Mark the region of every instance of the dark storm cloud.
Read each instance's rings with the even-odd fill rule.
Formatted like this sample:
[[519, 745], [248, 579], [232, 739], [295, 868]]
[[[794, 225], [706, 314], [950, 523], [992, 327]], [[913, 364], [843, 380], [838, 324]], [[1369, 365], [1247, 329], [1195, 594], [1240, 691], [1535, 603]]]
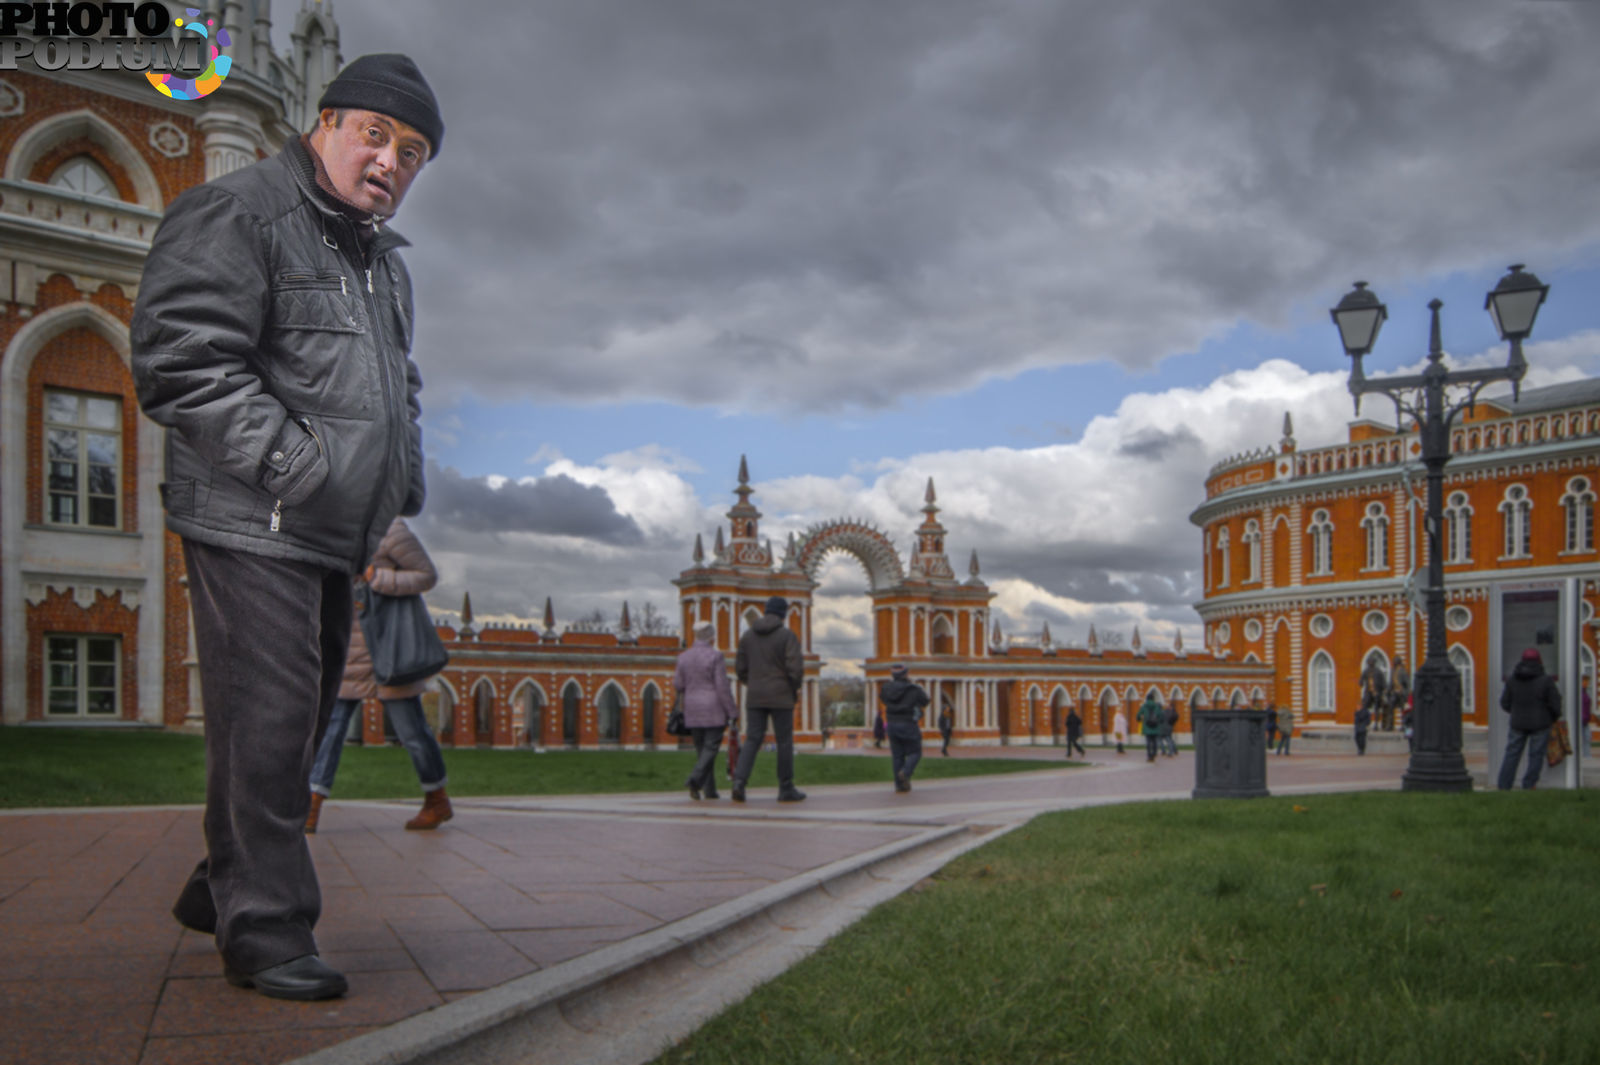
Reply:
[[1177, 586], [1172, 575], [1193, 564], [1196, 548], [1190, 530], [1176, 529], [1170, 545], [1151, 546], [1123, 541], [1084, 541], [986, 549], [982, 562], [985, 576], [1020, 578], [1061, 597], [1095, 605], [1137, 602], [1152, 607], [1187, 605], [1196, 590]]
[[524, 483], [508, 481], [498, 488], [491, 487], [486, 478], [463, 477], [457, 470], [430, 462], [427, 471], [427, 523], [465, 533], [526, 533], [569, 536], [620, 546], [641, 545], [644, 536], [633, 519], [619, 512], [607, 492], [599, 486], [584, 485], [565, 475], [548, 476]]
[[1192, 431], [1184, 427], [1169, 431], [1149, 427], [1145, 427], [1133, 433], [1118, 446], [1116, 453], [1121, 456], [1151, 462], [1161, 461], [1186, 449], [1203, 449], [1204, 445]]
[[742, 409], [821, 410], [888, 404], [901, 394], [959, 391], [984, 375], [1104, 358], [1144, 368], [1247, 317], [1270, 322], [1379, 265], [1391, 276], [1501, 263], [1508, 247], [1545, 262], [1600, 237], [1599, 131], [1590, 114], [1600, 83], [1600, 5], [1462, 0], [1356, 0], [1336, 5], [1219, 0], [1198, 4], [1137, 0], [1088, 8], [1046, 0], [549, 0], [541, 3], [374, 1], [339, 6], [345, 51], [414, 50], [444, 105], [450, 136], [401, 209], [419, 301], [419, 356], [434, 396], [458, 389], [570, 402], [653, 398]]

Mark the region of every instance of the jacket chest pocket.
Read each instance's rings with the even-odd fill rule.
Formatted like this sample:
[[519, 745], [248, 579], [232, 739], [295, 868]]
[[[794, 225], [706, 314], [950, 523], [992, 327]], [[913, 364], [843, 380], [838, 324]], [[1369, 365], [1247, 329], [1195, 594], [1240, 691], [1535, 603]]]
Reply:
[[264, 367], [285, 405], [296, 410], [359, 418], [372, 418], [377, 386], [365, 305], [353, 282], [338, 273], [290, 270], [278, 273], [272, 292], [272, 308], [262, 340]]

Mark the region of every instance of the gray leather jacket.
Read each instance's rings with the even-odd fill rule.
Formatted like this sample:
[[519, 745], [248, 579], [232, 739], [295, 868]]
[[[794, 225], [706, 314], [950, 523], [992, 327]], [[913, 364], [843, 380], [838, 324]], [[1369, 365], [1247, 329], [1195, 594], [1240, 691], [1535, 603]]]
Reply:
[[408, 242], [384, 228], [363, 252], [355, 224], [316, 196], [312, 163], [297, 140], [281, 154], [184, 192], [173, 202], [154, 238], [131, 325], [132, 370], [141, 405], [150, 418], [168, 428], [166, 481], [161, 486], [168, 527], [180, 536], [221, 547], [357, 572], [363, 569], [396, 514], [416, 515], [423, 503], [423, 464], [417, 395], [422, 383], [409, 354], [412, 337], [411, 285], [397, 249]]

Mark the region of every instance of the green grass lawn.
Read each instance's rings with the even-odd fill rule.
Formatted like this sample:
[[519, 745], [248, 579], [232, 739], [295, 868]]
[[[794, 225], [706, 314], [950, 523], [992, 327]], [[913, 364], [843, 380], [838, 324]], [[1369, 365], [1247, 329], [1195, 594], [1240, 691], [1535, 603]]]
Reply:
[[[204, 751], [202, 738], [152, 730], [112, 730], [0, 727], [0, 808], [197, 803], [204, 802]], [[536, 754], [528, 750], [445, 749], [450, 794], [457, 796], [514, 796], [675, 790], [681, 788], [695, 759], [690, 751], [549, 751]], [[345, 747], [334, 791], [336, 798], [410, 798], [420, 793], [410, 760], [400, 747]], [[892, 781], [888, 758], [800, 752], [796, 758], [796, 777], [801, 786]], [[938, 758], [925, 758], [917, 772], [919, 780], [1067, 768], [1074, 763], [1000, 759]], [[775, 788], [775, 754], [763, 751], [749, 785], [753, 788]], [[725, 787], [724, 756], [719, 756], [719, 783]]]
[[1134, 1063], [1463, 1065], [1482, 1062], [1600, 1062], [1600, 802], [1591, 794], [1542, 791], [1456, 795], [1389, 793], [1129, 805], [1048, 815], [972, 853], [868, 917], [658, 1059], [663, 1065], [729, 1063]]

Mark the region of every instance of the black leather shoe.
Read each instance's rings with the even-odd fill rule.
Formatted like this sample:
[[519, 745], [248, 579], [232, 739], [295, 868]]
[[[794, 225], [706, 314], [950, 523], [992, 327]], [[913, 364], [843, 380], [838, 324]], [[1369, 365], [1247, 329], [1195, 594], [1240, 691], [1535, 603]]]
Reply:
[[688, 788], [690, 796], [693, 800], [698, 801], [701, 799], [701, 792], [699, 787], [694, 784], [689, 784]]
[[255, 990], [262, 995], [275, 998], [303, 1001], [323, 1000], [344, 995], [349, 988], [345, 977], [322, 962], [318, 955], [305, 955], [251, 974], [247, 974], [225, 963], [224, 976], [228, 983], [235, 987]]
[[911, 788], [909, 780], [903, 772], [894, 774], [895, 786], [896, 792], [909, 792]]
[[731, 801], [738, 803], [746, 802], [745, 787], [742, 782], [734, 782], [731, 791]]
[[796, 788], [792, 788], [785, 791], [781, 791], [778, 796], [777, 801], [781, 803], [788, 803], [804, 801], [807, 797], [805, 793]]

